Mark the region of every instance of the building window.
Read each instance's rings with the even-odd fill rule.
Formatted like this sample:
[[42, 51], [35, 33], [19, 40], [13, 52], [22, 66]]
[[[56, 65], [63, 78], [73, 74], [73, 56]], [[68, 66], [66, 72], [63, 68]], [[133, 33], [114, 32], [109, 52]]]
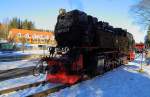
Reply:
[[30, 36], [27, 32], [27, 34], [25, 34], [25, 38], [28, 38], [29, 40]]
[[20, 37], [21, 37], [21, 33], [18, 33], [17, 36]]

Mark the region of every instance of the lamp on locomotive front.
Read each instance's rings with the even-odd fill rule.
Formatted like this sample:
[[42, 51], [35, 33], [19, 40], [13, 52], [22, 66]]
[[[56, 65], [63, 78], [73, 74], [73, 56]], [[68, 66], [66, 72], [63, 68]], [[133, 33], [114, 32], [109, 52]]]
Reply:
[[66, 12], [66, 10], [62, 8], [59, 10], [59, 13], [60, 15], [64, 15]]

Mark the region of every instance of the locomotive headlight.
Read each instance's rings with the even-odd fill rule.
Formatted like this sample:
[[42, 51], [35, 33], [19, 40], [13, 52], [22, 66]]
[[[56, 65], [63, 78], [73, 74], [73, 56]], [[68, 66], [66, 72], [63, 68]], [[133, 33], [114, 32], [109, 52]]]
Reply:
[[62, 8], [59, 10], [59, 13], [60, 15], [64, 15], [66, 12], [66, 10]]
[[44, 61], [43, 64], [43, 66], [47, 66], [48, 65], [46, 61]]

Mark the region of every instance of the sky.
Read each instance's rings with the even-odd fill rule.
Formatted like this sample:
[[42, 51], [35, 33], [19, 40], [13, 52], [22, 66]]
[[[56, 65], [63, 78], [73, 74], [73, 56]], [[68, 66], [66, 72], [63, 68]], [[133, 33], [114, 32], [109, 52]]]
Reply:
[[111, 23], [109, 24], [115, 27], [120, 27], [128, 30], [128, 32], [132, 33], [137, 43], [138, 42], [142, 42], [144, 41], [145, 31], [141, 29], [140, 25], [134, 24], [134, 19], [130, 11], [131, 6], [138, 3], [140, 1], [138, 0], [1, 0], [0, 3], [0, 22], [2, 22], [8, 19], [10, 19], [14, 17], [17, 17], [21, 19], [22, 20], [27, 19], [33, 21], [35, 24], [36, 28], [54, 30], [55, 25], [57, 20], [58, 12], [60, 8], [65, 8], [67, 12], [68, 11], [75, 9], [78, 9], [86, 12], [87, 14], [92, 15], [98, 18], [99, 21], [103, 21]]

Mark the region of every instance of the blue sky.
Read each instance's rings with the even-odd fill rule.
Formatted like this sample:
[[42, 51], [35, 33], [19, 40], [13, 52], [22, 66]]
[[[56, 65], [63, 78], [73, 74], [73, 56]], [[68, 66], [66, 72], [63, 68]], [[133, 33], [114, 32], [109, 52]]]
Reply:
[[137, 42], [143, 41], [145, 33], [141, 30], [140, 31], [140, 26], [133, 24], [133, 18], [130, 13], [130, 7], [135, 4], [138, 3], [139, 0], [1, 0], [0, 3], [0, 20], [1, 22], [5, 20], [7, 18], [17, 17], [22, 19], [22, 20], [26, 19], [30, 20], [34, 22], [36, 27], [38, 28], [47, 29], [53, 30], [55, 25], [58, 13], [58, 11], [60, 8], [64, 8], [68, 11], [72, 10], [73, 9], [79, 9], [84, 11], [88, 14], [92, 15], [96, 17], [100, 20], [108, 22], [115, 27], [121, 27], [128, 30], [129, 32], [133, 33], [134, 37]]

